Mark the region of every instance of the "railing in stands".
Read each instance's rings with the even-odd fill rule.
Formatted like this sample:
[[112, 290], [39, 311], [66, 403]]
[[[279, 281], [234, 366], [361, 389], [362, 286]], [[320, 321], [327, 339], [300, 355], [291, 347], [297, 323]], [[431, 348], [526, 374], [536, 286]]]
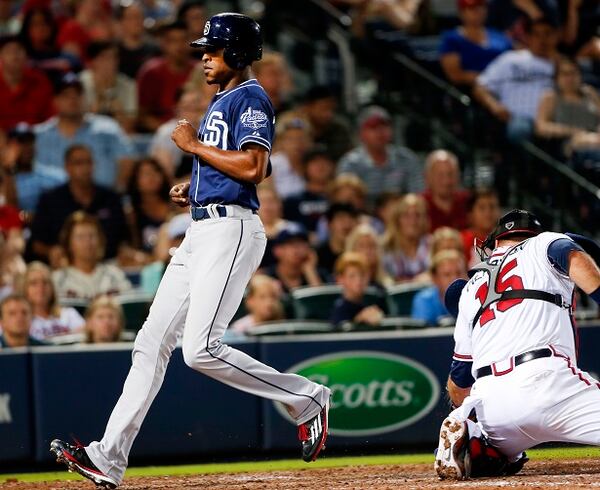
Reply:
[[[514, 175], [511, 176], [510, 190], [512, 195], [510, 202], [515, 205], [530, 206], [544, 211], [551, 220], [553, 229], [568, 229], [582, 231], [581, 223], [572, 216], [573, 203], [569, 202], [570, 196], [564, 190], [570, 186], [576, 188], [576, 195], [585, 194], [600, 206], [600, 189], [566, 164], [558, 160], [531, 141], [525, 141], [519, 145], [524, 152], [527, 161], [535, 165], [535, 171], [541, 176], [550, 174], [560, 184], [555, 187], [551, 201], [556, 206], [548, 206], [548, 200], [541, 199], [537, 196], [532, 182]], [[454, 111], [461, 111], [461, 114], [453, 114], [466, 124], [465, 133], [459, 137], [452, 135], [452, 130], [447, 129], [428, 114], [424, 114], [420, 107], [413, 108], [415, 116], [422, 120], [428, 121], [430, 131], [443, 140], [451, 141], [459, 150], [469, 149], [472, 154], [475, 149], [485, 150], [476, 139], [476, 127], [479, 122], [476, 115], [478, 110], [472, 98], [447, 82], [407, 55], [395, 52], [392, 57], [402, 68], [409, 71], [411, 75], [424, 83], [417, 83], [417, 91], [429, 90], [433, 100], [438, 101], [446, 97], [453, 102], [452, 107]], [[403, 102], [410, 102], [410, 96], [402, 96]], [[600, 230], [584, 230], [596, 233]], [[408, 87], [402, 86], [403, 91]]]

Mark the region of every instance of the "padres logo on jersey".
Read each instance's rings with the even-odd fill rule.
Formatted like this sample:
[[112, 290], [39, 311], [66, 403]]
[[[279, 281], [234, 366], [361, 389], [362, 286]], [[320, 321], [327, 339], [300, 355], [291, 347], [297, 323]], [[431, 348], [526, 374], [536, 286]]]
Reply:
[[263, 111], [249, 107], [240, 117], [240, 121], [243, 126], [256, 130], [260, 128], [266, 128], [268, 121], [268, 117]]
[[202, 140], [205, 144], [218, 147], [224, 150], [227, 150], [227, 139], [229, 132], [229, 128], [227, 123], [224, 119], [223, 113], [220, 111], [214, 111], [209, 114], [205, 127], [205, 130], [202, 136]]

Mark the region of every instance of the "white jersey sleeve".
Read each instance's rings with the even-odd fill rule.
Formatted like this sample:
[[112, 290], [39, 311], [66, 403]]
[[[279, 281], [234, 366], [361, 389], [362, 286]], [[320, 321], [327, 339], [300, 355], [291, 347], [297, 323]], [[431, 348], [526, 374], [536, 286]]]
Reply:
[[472, 353], [472, 323], [475, 315], [479, 307], [474, 301], [475, 296], [473, 292], [476, 284], [483, 282], [486, 273], [482, 272], [478, 272], [466, 283], [461, 294], [459, 302], [459, 312], [455, 326], [454, 337], [455, 343], [453, 359], [457, 361], [470, 362], [473, 360]]

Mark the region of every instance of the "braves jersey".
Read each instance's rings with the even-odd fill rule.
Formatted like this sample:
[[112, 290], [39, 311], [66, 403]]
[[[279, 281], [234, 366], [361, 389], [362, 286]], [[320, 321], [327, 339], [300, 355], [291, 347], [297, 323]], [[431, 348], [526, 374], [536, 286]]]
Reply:
[[[259, 144], [270, 152], [274, 135], [274, 110], [266, 93], [255, 79], [251, 79], [230, 90], [218, 92], [212, 100], [200, 125], [198, 136], [199, 140], [208, 145], [215, 146], [223, 150], [238, 151], [247, 143]], [[205, 206], [209, 204], [233, 204], [255, 210], [259, 207], [255, 184], [235, 179], [216, 169], [195, 156], [189, 194], [191, 206]]]
[[569, 238], [562, 233], [544, 232], [515, 246], [508, 246], [495, 249], [487, 261], [493, 265], [498, 264], [500, 268], [494, 285], [489, 284], [490, 279], [488, 271], [479, 271], [467, 282], [461, 294], [454, 336], [455, 340], [454, 359], [458, 361], [473, 361], [472, 372], [481, 367], [508, 360], [513, 356], [535, 349], [551, 345], [572, 359], [576, 359], [574, 329], [570, 308], [537, 299], [511, 299], [495, 302], [485, 309], [475, 324], [472, 323], [492, 286], [500, 293], [511, 290], [522, 289], [538, 290], [561, 295], [564, 305], [572, 304], [574, 285], [570, 278], [553, 265], [548, 256], [548, 248], [556, 240]]

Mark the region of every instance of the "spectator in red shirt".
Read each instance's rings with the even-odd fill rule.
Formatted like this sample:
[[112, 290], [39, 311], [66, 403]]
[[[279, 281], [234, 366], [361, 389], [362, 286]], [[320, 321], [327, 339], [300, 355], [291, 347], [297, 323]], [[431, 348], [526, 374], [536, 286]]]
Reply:
[[180, 22], [174, 22], [163, 27], [161, 34], [161, 45], [163, 56], [148, 60], [141, 68], [137, 76], [139, 104], [140, 123], [143, 129], [152, 132], [158, 129], [161, 124], [173, 117], [178, 92], [187, 80], [195, 63], [190, 59], [187, 30], [185, 24]]
[[457, 156], [448, 151], [440, 149], [430, 153], [426, 160], [425, 171], [426, 189], [423, 195], [427, 202], [431, 233], [441, 226], [446, 226], [460, 230], [467, 228], [467, 201], [469, 194], [466, 190], [460, 189], [460, 170]]
[[23, 223], [20, 217], [19, 210], [13, 206], [7, 205], [0, 205], [0, 232], [7, 232], [14, 229], [21, 229]]
[[32, 124], [41, 122], [52, 116], [52, 99], [53, 93], [51, 84], [45, 74], [39, 70], [27, 67], [27, 57], [25, 48], [21, 40], [15, 36], [0, 38], [0, 128], [6, 131], [23, 121]]

